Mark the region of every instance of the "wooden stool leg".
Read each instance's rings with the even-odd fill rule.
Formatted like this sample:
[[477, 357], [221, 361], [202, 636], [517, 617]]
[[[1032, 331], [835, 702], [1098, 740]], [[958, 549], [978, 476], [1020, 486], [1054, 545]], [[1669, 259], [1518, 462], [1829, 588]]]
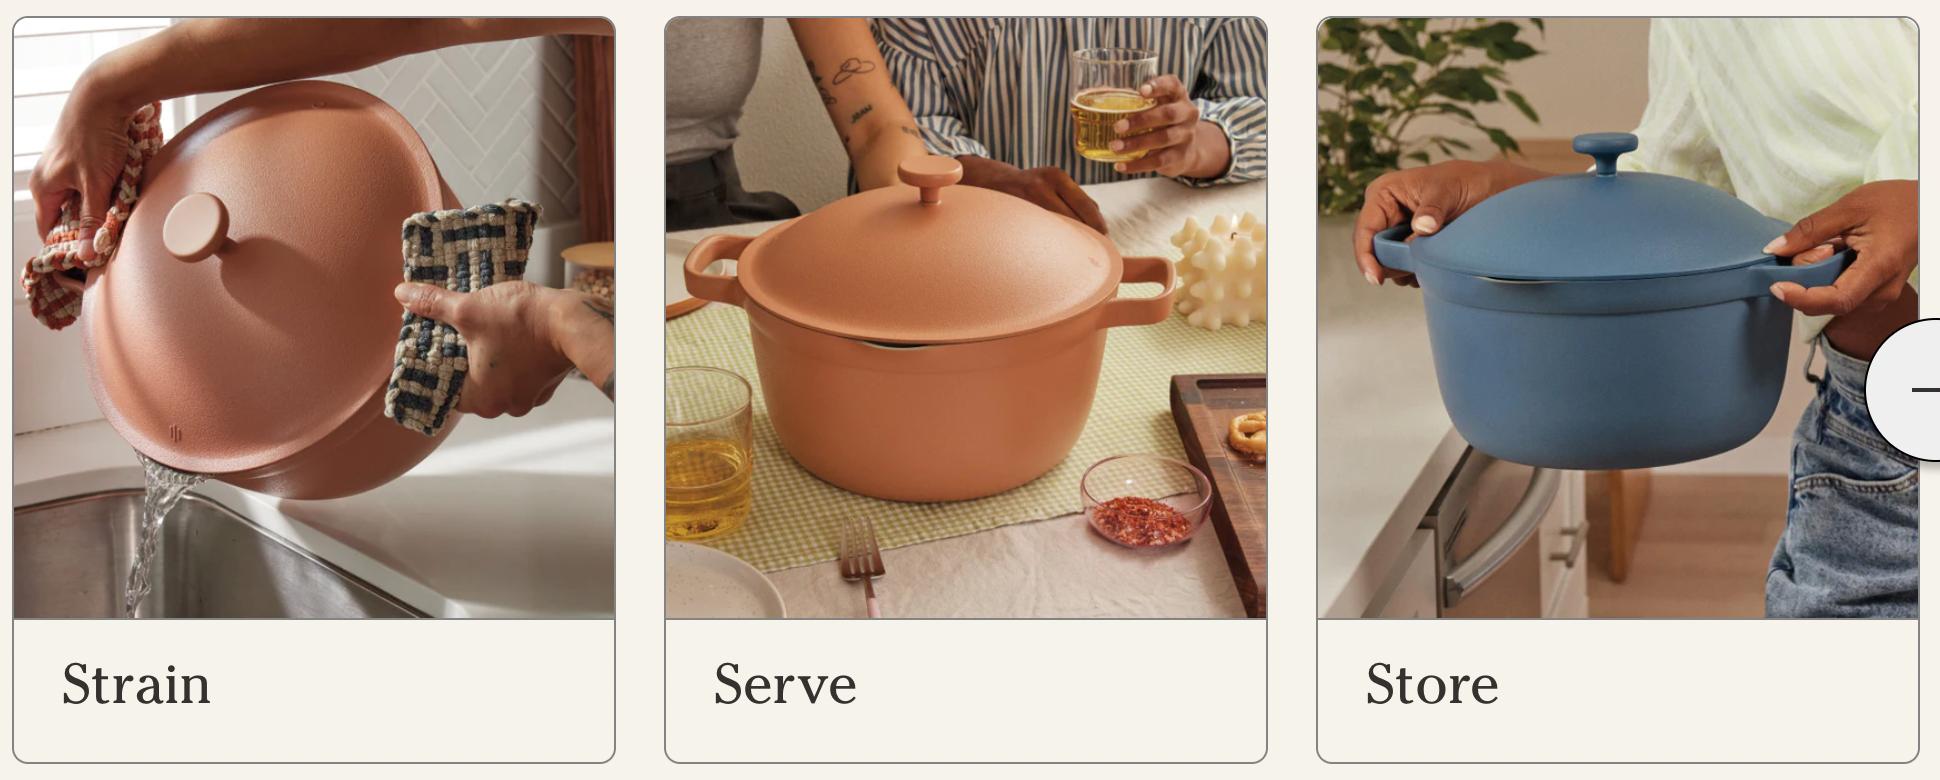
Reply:
[[1634, 561], [1635, 548], [1649, 498], [1651, 486], [1651, 472], [1647, 470], [1593, 472], [1587, 475], [1588, 502], [1590, 507], [1594, 548], [1604, 551], [1603, 559], [1611, 580], [1620, 584], [1626, 580]]

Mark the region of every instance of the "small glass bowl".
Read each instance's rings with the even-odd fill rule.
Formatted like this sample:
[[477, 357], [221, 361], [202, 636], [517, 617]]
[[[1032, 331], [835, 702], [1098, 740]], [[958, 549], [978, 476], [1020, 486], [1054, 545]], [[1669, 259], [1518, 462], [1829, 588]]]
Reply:
[[[1111, 542], [1136, 550], [1156, 550], [1175, 546], [1190, 540], [1208, 517], [1212, 492], [1211, 482], [1200, 470], [1180, 460], [1155, 455], [1133, 454], [1109, 457], [1091, 466], [1081, 478], [1080, 489], [1086, 518], [1092, 529]], [[1154, 523], [1139, 515], [1155, 517]]]

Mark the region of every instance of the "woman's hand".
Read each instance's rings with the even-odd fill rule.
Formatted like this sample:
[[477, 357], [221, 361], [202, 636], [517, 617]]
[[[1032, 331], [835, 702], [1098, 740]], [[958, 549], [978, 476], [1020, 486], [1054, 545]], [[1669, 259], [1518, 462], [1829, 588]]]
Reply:
[[575, 307], [605, 306], [604, 301], [582, 293], [553, 289], [522, 281], [496, 284], [472, 293], [458, 293], [427, 284], [407, 283], [397, 286], [394, 296], [411, 312], [452, 325], [466, 340], [470, 365], [457, 406], [458, 411], [489, 418], [505, 414], [520, 417], [546, 402], [574, 364], [559, 343], [560, 327]]
[[1804, 314], [1836, 316], [1884, 311], [1899, 298], [1918, 263], [1918, 182], [1906, 180], [1887, 180], [1864, 184], [1825, 208], [1806, 217], [1762, 250], [1767, 253], [1793, 257], [1796, 264], [1820, 262], [1845, 247], [1856, 251], [1854, 263], [1829, 286], [1806, 288], [1788, 281], [1772, 285], [1772, 294]]
[[1104, 219], [1096, 204], [1064, 170], [1053, 167], [1023, 169], [992, 159], [971, 155], [956, 157], [963, 168], [962, 184], [995, 190], [1021, 198], [1053, 212], [1078, 220], [1102, 234], [1108, 232]]
[[1482, 200], [1511, 187], [1548, 176], [1541, 172], [1499, 160], [1480, 162], [1458, 160], [1390, 172], [1375, 179], [1368, 187], [1354, 232], [1355, 260], [1370, 284], [1378, 285], [1391, 278], [1399, 285], [1418, 286], [1413, 275], [1381, 266], [1374, 254], [1373, 240], [1376, 233], [1407, 221], [1417, 235], [1431, 235]]
[[47, 144], [29, 177], [29, 192], [34, 202], [38, 237], [45, 237], [59, 220], [62, 207], [72, 198], [78, 198], [78, 216], [81, 222], [80, 249], [83, 260], [94, 259], [93, 237], [114, 201], [116, 187], [129, 151], [128, 120], [141, 104], [125, 108], [94, 79], [91, 68], [72, 91]]
[[1155, 107], [1129, 115], [1116, 123], [1114, 129], [1121, 137], [1109, 145], [1113, 152], [1147, 151], [1144, 157], [1115, 164], [1115, 170], [1122, 173], [1156, 172], [1163, 176], [1209, 179], [1223, 175], [1231, 163], [1231, 147], [1224, 130], [1215, 123], [1200, 121], [1200, 112], [1183, 83], [1175, 75], [1165, 74], [1148, 81], [1140, 87], [1140, 94], [1156, 101]]

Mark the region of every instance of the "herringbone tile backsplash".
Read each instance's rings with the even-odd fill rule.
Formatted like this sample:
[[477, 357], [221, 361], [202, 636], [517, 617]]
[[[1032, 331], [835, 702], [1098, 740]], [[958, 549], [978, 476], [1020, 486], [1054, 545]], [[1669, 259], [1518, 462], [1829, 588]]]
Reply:
[[[365, 69], [327, 78], [371, 92], [398, 110], [416, 128], [460, 202], [466, 207], [516, 197], [543, 205], [548, 226], [577, 220], [579, 195], [577, 191], [573, 68], [570, 38], [557, 36], [454, 47], [396, 59]], [[199, 96], [195, 109], [203, 112], [238, 93]]]

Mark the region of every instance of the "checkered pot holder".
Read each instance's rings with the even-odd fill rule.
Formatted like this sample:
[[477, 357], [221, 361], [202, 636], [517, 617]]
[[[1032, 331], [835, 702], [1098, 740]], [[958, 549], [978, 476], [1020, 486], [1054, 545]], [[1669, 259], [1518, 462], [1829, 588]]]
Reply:
[[51, 276], [62, 274], [83, 278], [88, 269], [104, 265], [115, 256], [121, 230], [139, 199], [138, 191], [145, 166], [163, 146], [159, 102], [141, 108], [129, 118], [126, 129], [129, 143], [121, 172], [114, 186], [114, 197], [93, 239], [94, 257], [90, 262], [82, 259], [80, 204], [78, 194], [71, 196], [62, 206], [57, 222], [43, 239], [44, 248], [27, 261], [20, 280], [34, 317], [49, 329], [60, 330], [75, 322], [81, 307], [81, 295], [59, 285]]
[[[472, 292], [500, 282], [520, 280], [524, 272], [534, 230], [541, 214], [539, 205], [509, 199], [501, 204], [417, 214], [403, 224], [404, 280], [439, 285], [456, 292]], [[469, 364], [465, 340], [449, 324], [405, 312], [393, 372], [385, 397], [385, 414], [402, 425], [430, 436], [438, 432], [458, 402]]]

